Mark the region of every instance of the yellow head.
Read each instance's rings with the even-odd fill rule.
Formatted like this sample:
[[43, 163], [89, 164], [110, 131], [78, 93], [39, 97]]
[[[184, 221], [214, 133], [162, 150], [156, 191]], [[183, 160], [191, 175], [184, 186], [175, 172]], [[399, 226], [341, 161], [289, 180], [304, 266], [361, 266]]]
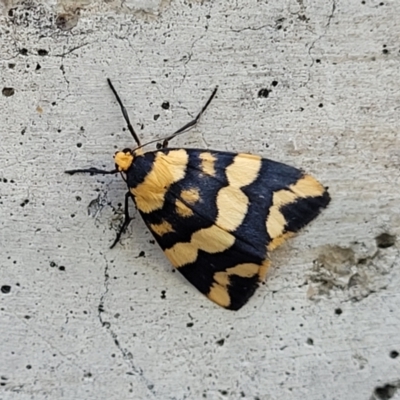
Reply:
[[115, 165], [119, 172], [126, 172], [131, 166], [133, 162], [134, 158], [134, 151], [128, 148], [125, 149], [121, 151], [117, 151], [114, 156]]
[[125, 149], [121, 151], [117, 151], [114, 156], [115, 165], [119, 172], [126, 172], [132, 165], [136, 157], [143, 156], [144, 154], [143, 150], [140, 146], [139, 148], [133, 149], [125, 148]]

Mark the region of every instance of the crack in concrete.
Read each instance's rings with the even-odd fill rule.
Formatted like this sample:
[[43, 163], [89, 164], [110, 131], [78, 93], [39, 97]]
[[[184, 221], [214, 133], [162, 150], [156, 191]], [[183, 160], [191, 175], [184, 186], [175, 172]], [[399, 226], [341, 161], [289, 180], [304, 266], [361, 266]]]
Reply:
[[269, 24], [265, 24], [258, 27], [247, 27], [239, 29], [230, 29], [230, 31], [236, 33], [240, 33], [244, 31], [250, 30], [251, 31], [256, 31], [261, 30], [267, 28], [274, 29], [274, 27]]
[[[324, 37], [327, 33], [335, 12], [337, 3], [335, 2], [338, 0], [332, 0], [332, 7], [331, 12], [328, 17], [327, 22], [324, 28], [324, 32], [315, 39], [311, 44], [308, 49], [308, 54], [310, 57], [312, 61], [310, 67], [310, 68], [314, 65], [315, 61], [311, 53], [316, 43]], [[311, 73], [309, 68], [308, 78], [304, 85], [301, 86], [306, 86], [309, 82], [311, 78]]]
[[55, 57], [59, 57], [63, 58], [67, 55], [72, 53], [75, 51], [92, 44], [96, 43], [98, 41], [93, 41], [95, 42], [85, 43], [84, 43], [80, 45], [75, 46], [68, 50], [64, 52], [63, 53], [50, 55], [51, 56]]
[[206, 140], [204, 136], [204, 133], [202, 132], [200, 132], [201, 137], [206, 146], [207, 149], [210, 149], [210, 145], [209, 144]]
[[124, 360], [128, 366], [130, 370], [127, 374], [137, 377], [140, 382], [146, 387], [149, 394], [145, 398], [157, 398], [157, 395], [154, 389], [154, 384], [151, 383], [144, 375], [143, 369], [135, 365], [133, 361], [133, 354], [126, 349], [122, 347], [118, 339], [118, 335], [111, 328], [111, 324], [103, 319], [103, 315], [101, 315], [105, 312], [104, 305], [105, 299], [109, 291], [109, 265], [106, 257], [102, 254], [105, 261], [104, 276], [104, 290], [100, 297], [98, 308], [98, 318], [102, 327], [105, 328], [108, 333], [111, 337], [116, 347]]
[[[196, 39], [191, 43], [190, 49], [186, 58], [184, 57], [180, 60], [184, 62], [184, 71], [183, 78], [179, 86], [180, 88], [185, 81], [187, 76], [187, 64], [191, 61], [193, 54], [194, 45], [205, 37], [210, 25], [208, 21], [210, 20], [206, 19], [207, 22], [204, 28], [205, 32]], [[211, 8], [211, 4], [209, 10], [210, 13]]]
[[64, 80], [67, 85], [67, 90], [69, 90], [69, 87], [70, 83], [66, 76], [64, 65], [64, 64], [61, 63], [60, 68]]
[[309, 67], [313, 66], [314, 62], [314, 58], [312, 57], [311, 52], [317, 42], [323, 38], [326, 34], [327, 32], [334, 15], [334, 13], [336, 9], [336, 0], [333, 0], [332, 3], [332, 9], [330, 15], [328, 16], [328, 20], [325, 26], [325, 29], [323, 33], [312, 42], [308, 50], [308, 53], [312, 61], [312, 63]]
[[336, 10], [336, 0], [333, 0], [332, 3], [332, 9], [331, 13], [328, 17], [328, 21], [325, 27], [326, 28], [328, 28], [330, 25], [331, 21], [333, 18], [334, 14]]
[[63, 352], [47, 338], [41, 334], [38, 330], [35, 329], [33, 325], [28, 323], [27, 321], [20, 317], [16, 314], [11, 314], [18, 319], [26, 328], [27, 331], [35, 333], [36, 336], [46, 344], [47, 344], [52, 351], [60, 355], [64, 358], [64, 362], [75, 367], [75, 369], [79, 371], [83, 374], [85, 371], [78, 364], [74, 362], [70, 355], [70, 353], [66, 354]]

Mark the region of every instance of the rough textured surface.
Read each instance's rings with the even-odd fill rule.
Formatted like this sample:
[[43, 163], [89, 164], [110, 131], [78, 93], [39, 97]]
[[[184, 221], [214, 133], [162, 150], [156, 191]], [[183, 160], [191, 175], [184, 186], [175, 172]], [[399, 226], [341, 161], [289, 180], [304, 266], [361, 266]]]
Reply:
[[[0, 236], [0, 399], [114, 399], [137, 398], [160, 399], [328, 399], [379, 400], [400, 398], [400, 259], [400, 173], [399, 105], [400, 101], [400, 2], [396, 0], [290, 0], [265, 2], [136, 0], [124, 1], [1, 1], [0, 6], [1, 89], [0, 104]], [[246, 307], [236, 313], [221, 309], [204, 298], [174, 272], [138, 217], [120, 243], [113, 251], [108, 248], [121, 221], [125, 183], [117, 177], [66, 176], [63, 169], [88, 166], [111, 167], [114, 150], [132, 145], [119, 109], [105, 81], [111, 77], [124, 100], [134, 125], [145, 142], [171, 132], [187, 122], [199, 109], [215, 85], [219, 85], [218, 95], [197, 128], [175, 142], [179, 145], [237, 151], [249, 151], [305, 169], [329, 186], [333, 200], [329, 208], [306, 230], [273, 255], [274, 264], [267, 281]]]

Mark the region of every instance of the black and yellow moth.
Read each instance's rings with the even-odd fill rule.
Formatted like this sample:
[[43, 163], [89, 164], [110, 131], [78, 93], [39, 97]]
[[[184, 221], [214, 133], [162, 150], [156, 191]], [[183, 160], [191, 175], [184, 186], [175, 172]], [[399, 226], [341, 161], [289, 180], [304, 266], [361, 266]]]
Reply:
[[147, 226], [171, 263], [186, 279], [211, 300], [223, 307], [234, 310], [240, 309], [254, 293], [259, 283], [264, 280], [270, 263], [268, 254], [311, 221], [328, 205], [330, 198], [326, 188], [311, 176], [296, 168], [251, 154], [186, 148], [169, 148], [167, 143], [175, 137], [187, 131], [195, 125], [216, 94], [216, 87], [196, 118], [163, 140], [155, 151], [144, 152], [143, 147], [155, 141], [142, 145], [130, 122], [127, 112], [110, 80], [107, 80], [120, 106], [129, 130], [137, 144], [136, 148], [117, 151], [114, 156], [115, 169], [108, 171], [95, 168], [70, 170], [66, 173], [115, 174], [119, 172], [129, 188], [125, 196], [125, 219], [111, 248], [115, 246], [131, 220], [128, 201], [132, 199]]

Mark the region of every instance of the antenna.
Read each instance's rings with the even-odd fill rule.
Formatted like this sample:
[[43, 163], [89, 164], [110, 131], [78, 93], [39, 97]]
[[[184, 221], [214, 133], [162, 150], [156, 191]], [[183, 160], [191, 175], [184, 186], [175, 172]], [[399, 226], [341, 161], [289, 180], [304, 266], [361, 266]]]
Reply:
[[111, 81], [108, 77], [107, 79], [108, 83], [115, 96], [117, 101], [119, 104], [124, 118], [127, 124], [128, 129], [138, 146], [140, 147], [141, 145], [139, 138], [134, 130], [132, 126], [127, 112], [116, 90], [111, 82]]

